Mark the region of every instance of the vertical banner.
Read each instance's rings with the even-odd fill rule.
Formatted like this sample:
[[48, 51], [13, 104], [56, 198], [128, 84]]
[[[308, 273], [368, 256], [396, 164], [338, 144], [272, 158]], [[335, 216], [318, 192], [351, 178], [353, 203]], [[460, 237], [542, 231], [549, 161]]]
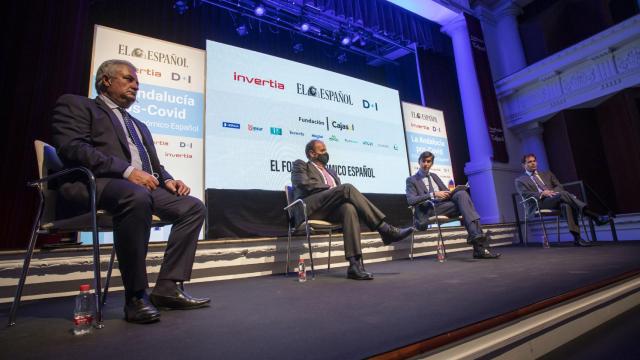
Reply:
[[411, 174], [415, 174], [419, 168], [418, 158], [421, 153], [425, 151], [429, 151], [433, 153], [435, 157], [434, 165], [430, 169], [441, 178], [446, 186], [453, 178], [452, 166], [443, 112], [439, 110], [426, 107], [406, 102], [402, 102], [402, 106], [408, 153], [409, 165]]
[[482, 30], [480, 23], [476, 18], [465, 13], [464, 15], [466, 20], [471, 44], [472, 53], [483, 105], [483, 111], [485, 116], [493, 150], [493, 160], [504, 163], [508, 162], [508, 154], [506, 148], [505, 138], [492, 76]]
[[[191, 195], [203, 200], [203, 141], [205, 52], [202, 50], [105, 27], [95, 25], [90, 82], [90, 98], [98, 96], [94, 86], [96, 70], [102, 62], [111, 59], [120, 59], [129, 61], [136, 67], [140, 84], [136, 102], [129, 109], [130, 114], [147, 125], [153, 136], [160, 162], [173, 177], [184, 181], [191, 189]], [[165, 227], [152, 229], [150, 241], [167, 241], [170, 229], [170, 225]], [[104, 238], [104, 242], [111, 242], [109, 234]]]

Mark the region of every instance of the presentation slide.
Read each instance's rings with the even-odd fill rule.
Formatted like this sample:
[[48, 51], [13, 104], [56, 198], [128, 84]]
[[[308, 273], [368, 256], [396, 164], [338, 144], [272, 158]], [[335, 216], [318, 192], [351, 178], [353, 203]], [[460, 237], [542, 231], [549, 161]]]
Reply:
[[329, 165], [336, 170], [343, 183], [351, 183], [363, 192], [404, 194], [405, 178], [409, 175], [399, 95], [396, 90], [303, 64], [207, 40], [205, 139], [205, 188], [282, 190], [289, 183], [292, 162], [298, 159], [306, 160], [304, 149], [306, 143], [314, 138], [324, 141], [330, 155]]

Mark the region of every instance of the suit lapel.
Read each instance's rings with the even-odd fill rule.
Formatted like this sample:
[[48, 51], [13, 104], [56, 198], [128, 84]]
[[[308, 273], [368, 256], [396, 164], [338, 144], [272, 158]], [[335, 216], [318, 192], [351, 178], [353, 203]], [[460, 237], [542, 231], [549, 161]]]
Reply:
[[429, 192], [426, 186], [423, 181], [424, 176], [423, 178], [419, 173], [416, 173], [414, 176], [414, 181], [422, 194], [426, 194], [429, 193]]
[[98, 97], [95, 101], [98, 107], [107, 115], [111, 122], [117, 136], [122, 146], [129, 158], [131, 157], [127, 139], [126, 135], [122, 126], [119, 120], [115, 115], [111, 109]]

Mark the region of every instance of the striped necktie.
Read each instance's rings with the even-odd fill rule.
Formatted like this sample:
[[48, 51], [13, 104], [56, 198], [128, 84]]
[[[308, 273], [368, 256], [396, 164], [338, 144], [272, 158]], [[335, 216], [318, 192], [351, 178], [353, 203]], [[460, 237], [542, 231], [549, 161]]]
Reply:
[[150, 174], [153, 174], [152, 168], [148, 154], [134, 126], [132, 119], [126, 110], [122, 108], [118, 107], [118, 109], [122, 115], [125, 126], [130, 137], [137, 149], [142, 163], [142, 170]]

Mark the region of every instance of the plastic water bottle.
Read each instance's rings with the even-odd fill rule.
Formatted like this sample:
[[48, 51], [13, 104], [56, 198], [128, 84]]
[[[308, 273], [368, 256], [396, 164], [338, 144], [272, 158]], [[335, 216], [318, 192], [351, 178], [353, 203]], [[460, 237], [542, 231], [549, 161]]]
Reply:
[[80, 293], [76, 296], [74, 314], [74, 326], [73, 331], [74, 335], [82, 335], [90, 333], [92, 329], [92, 326], [95, 310], [94, 296], [90, 292], [90, 285], [86, 284], [80, 285]]
[[307, 281], [307, 277], [306, 270], [305, 261], [303, 257], [301, 255], [298, 262], [298, 281], [301, 282], [305, 282]]

